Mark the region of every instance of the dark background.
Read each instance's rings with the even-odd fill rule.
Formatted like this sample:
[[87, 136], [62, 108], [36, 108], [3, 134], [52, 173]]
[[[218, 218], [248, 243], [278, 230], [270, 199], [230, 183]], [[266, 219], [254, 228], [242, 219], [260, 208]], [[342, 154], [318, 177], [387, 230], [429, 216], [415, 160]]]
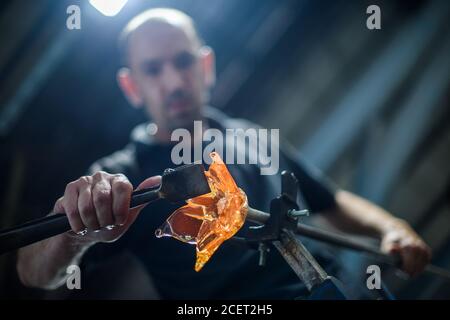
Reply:
[[[119, 65], [116, 44], [117, 34], [130, 18], [146, 8], [162, 6], [181, 9], [193, 17], [205, 41], [216, 50], [218, 83], [213, 93], [212, 103], [230, 115], [247, 118], [269, 128], [280, 128], [281, 134], [293, 143], [307, 159], [322, 169], [341, 186], [370, 199], [410, 222], [434, 250], [433, 263], [450, 268], [450, 128], [449, 124], [450, 46], [449, 20], [450, 5], [448, 1], [407, 1], [219, 0], [131, 0], [116, 17], [104, 17], [85, 0], [0, 1], [0, 180], [0, 227], [4, 228], [47, 214], [68, 183], [82, 175], [93, 161], [124, 146], [133, 127], [144, 120], [143, 114], [129, 107], [116, 84], [115, 73]], [[438, 278], [425, 275], [409, 281], [396, 277], [392, 270], [385, 270], [383, 279], [400, 298], [450, 298], [450, 286]], [[13, 298], [43, 297], [43, 292], [24, 288], [18, 283], [13, 253], [0, 257], [0, 297]], [[381, 7], [382, 30], [366, 29], [366, 7], [375, 3]], [[77, 3], [81, 8], [81, 30], [66, 30], [66, 7]], [[350, 274], [364, 274], [363, 264], [358, 256], [344, 250], [341, 254]], [[355, 280], [364, 285], [365, 278]]]

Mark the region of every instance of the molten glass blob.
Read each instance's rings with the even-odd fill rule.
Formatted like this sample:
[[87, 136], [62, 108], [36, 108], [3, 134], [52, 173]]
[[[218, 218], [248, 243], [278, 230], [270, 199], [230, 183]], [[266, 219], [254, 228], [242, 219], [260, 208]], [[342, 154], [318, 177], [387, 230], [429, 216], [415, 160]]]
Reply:
[[196, 245], [197, 258], [194, 270], [199, 271], [223, 242], [235, 235], [244, 224], [248, 209], [247, 198], [245, 193], [237, 186], [224, 163], [220, 157], [215, 151], [209, 154], [213, 161], [209, 168], [205, 173], [212, 193], [189, 199], [186, 205], [176, 210], [156, 232], [157, 237], [169, 236], [184, 242]]

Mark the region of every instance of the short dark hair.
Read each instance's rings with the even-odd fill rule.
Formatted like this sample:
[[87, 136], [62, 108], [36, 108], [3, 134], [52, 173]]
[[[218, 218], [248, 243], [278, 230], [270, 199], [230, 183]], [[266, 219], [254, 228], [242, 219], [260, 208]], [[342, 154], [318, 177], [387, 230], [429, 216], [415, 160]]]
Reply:
[[143, 12], [131, 19], [121, 32], [118, 39], [118, 48], [121, 62], [123, 66], [127, 66], [129, 62], [128, 59], [129, 41], [131, 34], [141, 27], [145, 24], [153, 21], [165, 23], [182, 28], [192, 40], [197, 42], [199, 46], [203, 45], [203, 41], [200, 37], [194, 22], [190, 16], [178, 10], [169, 8], [153, 8]]

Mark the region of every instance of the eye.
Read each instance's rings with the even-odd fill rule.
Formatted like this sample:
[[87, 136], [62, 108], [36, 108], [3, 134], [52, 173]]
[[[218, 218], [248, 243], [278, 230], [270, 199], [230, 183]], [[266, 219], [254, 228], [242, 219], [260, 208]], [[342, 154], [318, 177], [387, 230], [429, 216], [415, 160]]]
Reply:
[[162, 68], [162, 64], [158, 62], [153, 62], [146, 64], [146, 66], [144, 67], [144, 71], [146, 75], [153, 77], [157, 77], [161, 72]]
[[180, 70], [184, 70], [189, 68], [190, 67], [191, 67], [195, 60], [195, 56], [191, 54], [186, 52], [180, 54], [176, 57], [175, 58], [173, 62], [175, 67]]

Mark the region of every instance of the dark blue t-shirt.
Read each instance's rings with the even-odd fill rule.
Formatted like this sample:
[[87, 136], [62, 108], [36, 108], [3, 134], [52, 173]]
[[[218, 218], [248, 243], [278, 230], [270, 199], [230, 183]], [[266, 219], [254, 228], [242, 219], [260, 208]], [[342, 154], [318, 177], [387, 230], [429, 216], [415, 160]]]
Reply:
[[[276, 250], [270, 250], [265, 267], [258, 266], [259, 252], [227, 241], [222, 245], [200, 272], [194, 272], [195, 254], [195, 247], [170, 238], [156, 239], [154, 232], [179, 205], [172, 204], [162, 200], [147, 206], [124, 236], [114, 243], [97, 245], [91, 249], [84, 263], [88, 263], [96, 257], [103, 257], [125, 249], [133, 253], [143, 264], [151, 277], [162, 298], [173, 299], [249, 299], [256, 298], [289, 299], [307, 294], [299, 279]], [[146, 124], [137, 127], [133, 132], [131, 142], [124, 149], [98, 161], [91, 166], [90, 173], [101, 170], [111, 173], [124, 173], [135, 187], [147, 177], [161, 174], [168, 167], [173, 167], [171, 157], [172, 145], [161, 145], [152, 141], [146, 131]], [[286, 144], [282, 144], [280, 151], [279, 173], [287, 169], [296, 175], [304, 202], [312, 213], [332, 209], [335, 205], [334, 195], [335, 189], [322, 175], [317, 169], [307, 166]], [[246, 192], [250, 206], [260, 210], [269, 211], [270, 201], [280, 193], [280, 175], [261, 175], [258, 165], [240, 164], [227, 166], [238, 186]], [[206, 116], [209, 126], [223, 131], [228, 128], [257, 128], [257, 126], [245, 120], [229, 118], [215, 109], [207, 108]], [[329, 264], [328, 259], [321, 255], [315, 255], [320, 264]], [[249, 223], [246, 223], [238, 234], [245, 237]], [[241, 152], [247, 148], [236, 148], [235, 152]]]

